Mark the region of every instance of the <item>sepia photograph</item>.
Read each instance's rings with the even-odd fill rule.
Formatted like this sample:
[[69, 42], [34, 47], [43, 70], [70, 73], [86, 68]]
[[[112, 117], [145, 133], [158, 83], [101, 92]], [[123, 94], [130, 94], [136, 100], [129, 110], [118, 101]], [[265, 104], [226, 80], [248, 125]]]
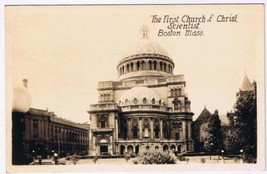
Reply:
[[6, 160], [6, 172], [134, 172], [152, 171], [160, 172], [203, 171], [266, 171], [265, 93], [264, 82], [265, 78], [264, 41], [264, 4], [138, 4], [134, 5], [110, 4], [51, 4], [27, 5], [11, 4], [4, 7], [5, 84]]

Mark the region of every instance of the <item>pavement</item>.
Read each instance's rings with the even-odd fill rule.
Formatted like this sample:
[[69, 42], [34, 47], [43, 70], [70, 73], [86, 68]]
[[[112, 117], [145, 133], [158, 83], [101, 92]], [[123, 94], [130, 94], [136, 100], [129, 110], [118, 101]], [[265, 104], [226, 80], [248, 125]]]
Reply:
[[[210, 159], [210, 156], [196, 156], [192, 157], [185, 157], [189, 159], [186, 163], [186, 161], [181, 161], [177, 160], [176, 163], [179, 164], [202, 163], [203, 159], [205, 159], [205, 163], [208, 164], [240, 164], [244, 162], [240, 160], [235, 160], [232, 158], [226, 158], [225, 156], [224, 160], [219, 156], [212, 156]], [[123, 158], [115, 158], [103, 159], [99, 158], [96, 162], [97, 163], [94, 163], [93, 159], [82, 159], [78, 160], [76, 165], [94, 164], [133, 164], [133, 162], [135, 159], [136, 158], [131, 158], [128, 162]], [[51, 159], [42, 159], [42, 163], [41, 165], [55, 165], [52, 161]], [[30, 164], [33, 165], [40, 165], [39, 162], [39, 160], [37, 158], [35, 161]], [[66, 165], [74, 165], [72, 161], [70, 160], [66, 160]]]
[[[51, 159], [42, 159], [41, 165], [50, 165], [54, 165], [54, 164]], [[40, 165], [39, 163], [39, 159], [35, 159], [34, 162], [33, 162], [29, 165]]]

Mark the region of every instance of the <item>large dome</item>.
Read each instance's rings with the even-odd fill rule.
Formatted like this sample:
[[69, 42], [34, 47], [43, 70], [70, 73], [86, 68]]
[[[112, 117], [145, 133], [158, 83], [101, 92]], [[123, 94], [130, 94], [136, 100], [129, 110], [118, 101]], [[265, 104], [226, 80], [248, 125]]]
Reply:
[[[119, 101], [119, 105], [124, 105], [139, 104], [157, 104], [161, 105], [165, 103], [163, 101], [156, 92], [146, 87], [134, 87], [132, 88], [120, 97]], [[145, 100], [145, 103], [144, 102]]]
[[126, 55], [126, 57], [130, 56], [146, 54], [152, 54], [161, 55], [169, 57], [168, 52], [156, 42], [154, 41], [153, 41], [147, 37], [144, 37], [137, 43], [129, 48], [129, 50]]
[[[15, 112], [21, 112], [25, 113], [26, 112], [30, 109], [32, 102], [31, 95], [27, 88], [26, 88], [27, 86], [18, 86], [13, 88], [13, 104], [12, 111]], [[23, 80], [24, 84], [26, 85], [27, 81], [28, 80]]]
[[123, 80], [146, 78], [166, 77], [173, 74], [174, 63], [172, 59], [168, 55], [167, 51], [163, 48], [156, 42], [149, 39], [148, 34], [148, 28], [144, 25], [141, 29], [142, 37], [139, 42], [135, 45], [130, 47], [128, 52], [123, 59], [120, 60], [117, 67], [118, 72], [120, 81]]

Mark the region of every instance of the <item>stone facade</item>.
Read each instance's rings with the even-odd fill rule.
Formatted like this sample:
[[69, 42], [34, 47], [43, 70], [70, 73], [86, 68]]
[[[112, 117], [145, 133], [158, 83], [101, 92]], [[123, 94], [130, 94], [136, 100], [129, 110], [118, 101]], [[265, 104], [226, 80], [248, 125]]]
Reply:
[[67, 120], [57, 116], [52, 112], [45, 110], [30, 108], [26, 113], [18, 112], [12, 112], [12, 164], [26, 164], [31, 162], [33, 156], [38, 157], [46, 158], [51, 156], [56, 151], [60, 156], [64, 156], [68, 154], [79, 153], [87, 153], [89, 146], [89, 139], [88, 141], [89, 133], [89, 124], [82, 124]]
[[99, 155], [105, 152], [115, 155], [120, 155], [129, 154], [133, 155], [145, 150], [161, 150], [159, 151], [171, 150], [181, 152], [193, 151], [193, 143], [191, 135], [192, 134], [191, 127], [193, 114], [190, 109], [190, 101], [185, 91], [186, 83], [184, 79], [184, 75], [173, 75], [174, 62], [168, 55], [167, 51], [158, 44], [149, 39], [147, 33], [147, 28], [142, 28], [143, 37], [134, 51], [120, 61], [117, 67], [118, 73], [118, 81], [106, 81], [98, 83], [98, 104], [91, 104], [89, 112], [91, 123], [89, 137], [90, 141], [89, 152], [90, 155]]

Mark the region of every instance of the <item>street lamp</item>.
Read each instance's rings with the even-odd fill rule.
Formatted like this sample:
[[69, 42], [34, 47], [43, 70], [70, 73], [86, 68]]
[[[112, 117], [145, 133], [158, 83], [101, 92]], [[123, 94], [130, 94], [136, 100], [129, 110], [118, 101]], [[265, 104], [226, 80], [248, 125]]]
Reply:
[[35, 160], [35, 150], [32, 150], [33, 158], [33, 163]]
[[59, 154], [55, 153], [54, 154], [55, 165], [59, 164], [58, 163], [57, 159], [58, 155]]
[[221, 150], [222, 158], [222, 163], [224, 163], [224, 150]]
[[241, 149], [240, 152], [240, 162], [242, 165], [243, 161], [243, 149]]

